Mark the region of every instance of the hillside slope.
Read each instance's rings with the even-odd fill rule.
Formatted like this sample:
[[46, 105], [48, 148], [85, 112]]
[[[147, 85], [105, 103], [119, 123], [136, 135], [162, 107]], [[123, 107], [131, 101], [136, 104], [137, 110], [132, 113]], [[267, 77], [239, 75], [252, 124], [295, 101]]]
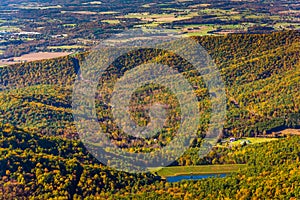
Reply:
[[[201, 45], [207, 49], [218, 66], [226, 85], [228, 104], [227, 122], [224, 132], [228, 134], [235, 134], [251, 135], [260, 134], [265, 131], [270, 132], [288, 127], [299, 127], [299, 88], [299, 76], [300, 64], [299, 60], [300, 38], [300, 32], [285, 32], [262, 35], [229, 35], [225, 37], [201, 37], [195, 38]], [[86, 54], [75, 56], [16, 65], [0, 68], [0, 122], [9, 123], [32, 132], [50, 135], [62, 135], [70, 137], [76, 137], [76, 131], [72, 123], [71, 102], [72, 88], [79, 68]], [[196, 92], [201, 104], [205, 109], [209, 109], [209, 98], [205, 85], [199, 75], [189, 72], [189, 68], [178, 68], [177, 64], [182, 62], [167, 54], [162, 54], [161, 62], [177, 69], [183, 70], [192, 85], [196, 88]], [[134, 60], [129, 60], [124, 67], [124, 60], [116, 63], [112, 70], [107, 75], [108, 85], [137, 63], [142, 63], [154, 56], [153, 52], [145, 52], [139, 55], [135, 55]], [[203, 131], [207, 125], [208, 116], [203, 118]], [[99, 119], [105, 118], [101, 108], [98, 114]], [[110, 114], [111, 108], [106, 109]], [[98, 99], [100, 104], [102, 100]]]
[[[198, 152], [202, 134], [204, 134], [209, 120], [209, 96], [202, 79], [188, 64], [181, 67], [181, 60], [167, 52], [160, 52], [159, 57], [161, 62], [181, 71], [194, 87], [200, 104], [204, 110], [199, 111], [205, 116], [199, 129], [199, 139], [193, 143], [193, 147], [172, 165], [213, 164], [247, 164], [247, 168], [224, 178], [213, 178], [200, 181], [189, 181], [178, 183], [169, 183], [151, 174], [131, 174], [117, 171], [101, 164], [87, 151], [78, 137], [73, 121], [71, 106], [72, 88], [80, 65], [83, 61], [86, 54], [23, 64], [0, 68], [0, 199], [26, 199], [30, 198], [43, 199], [57, 198], [62, 199], [143, 199], [147, 198], [158, 199], [263, 199], [296, 199], [300, 196], [299, 183], [300, 137], [290, 137], [268, 143], [230, 148], [216, 148], [204, 158], [199, 158]], [[288, 127], [299, 128], [300, 76], [300, 64], [299, 60], [300, 36], [299, 32], [285, 32], [265, 35], [229, 35], [225, 37], [203, 37], [195, 39], [209, 51], [219, 68], [226, 85], [228, 114], [224, 134], [229, 135], [255, 135], [282, 129]], [[129, 149], [136, 152], [152, 150], [150, 144], [154, 143], [154, 137], [146, 141], [126, 140], [126, 136], [111, 122], [111, 107], [102, 102], [108, 99], [97, 98], [97, 111], [102, 127], [110, 131], [111, 141], [121, 146], [127, 143]], [[150, 50], [138, 54], [131, 60], [122, 59], [112, 65], [103, 78], [107, 81], [105, 87], [99, 83], [99, 89], [103, 88], [109, 91], [117, 77], [122, 76], [126, 70], [133, 68], [136, 64], [153, 59], [157, 54]], [[155, 85], [149, 85], [137, 92], [131, 101], [145, 104], [158, 99], [171, 103], [171, 107], [177, 110], [175, 98], [163, 98], [168, 91]], [[161, 145], [165, 145], [172, 136], [173, 132], [177, 128], [176, 117], [170, 117], [170, 123], [175, 128], [166, 130], [159, 138]], [[138, 107], [133, 117], [141, 124], [148, 123], [147, 112]], [[153, 99], [146, 98], [153, 93]]]

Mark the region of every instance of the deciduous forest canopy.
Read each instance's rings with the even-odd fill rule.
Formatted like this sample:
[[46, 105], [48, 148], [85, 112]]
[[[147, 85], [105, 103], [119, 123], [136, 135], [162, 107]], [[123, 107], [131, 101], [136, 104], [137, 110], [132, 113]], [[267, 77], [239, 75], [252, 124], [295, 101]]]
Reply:
[[[73, 86], [78, 72], [88, 53], [75, 54], [55, 59], [16, 64], [0, 68], [0, 197], [4, 199], [25, 199], [29, 198], [48, 199], [52, 198], [71, 199], [143, 199], [147, 198], [160, 199], [251, 199], [297, 199], [300, 195], [299, 179], [300, 175], [300, 140], [299, 136], [290, 136], [269, 142], [246, 145], [239, 145], [228, 148], [216, 146], [205, 158], [199, 158], [197, 153], [207, 129], [210, 113], [210, 101], [207, 89], [200, 75], [188, 65], [179, 65], [183, 61], [169, 52], [156, 52], [150, 49], [146, 49], [129, 57], [120, 58], [109, 67], [102, 79], [106, 81], [105, 86], [99, 81], [98, 89], [106, 92], [102, 97], [96, 98], [98, 118], [102, 128], [108, 131], [111, 142], [132, 152], [147, 152], [153, 150], [153, 143], [162, 146], [167, 145], [178, 127], [176, 115], [177, 101], [175, 97], [166, 97], [167, 90], [154, 84], [146, 86], [136, 92], [136, 96], [131, 99], [133, 103], [139, 102], [143, 105], [159, 99], [170, 104], [171, 115], [168, 119], [171, 128], [166, 129], [156, 137], [145, 140], [129, 138], [112, 121], [111, 107], [105, 103], [117, 78], [138, 63], [149, 61], [158, 56], [160, 62], [180, 71], [192, 85], [199, 101], [202, 118], [198, 133], [198, 139], [193, 142], [191, 148], [171, 165], [176, 166], [223, 164], [246, 164], [246, 167], [223, 178], [209, 178], [204, 180], [170, 183], [153, 173], [133, 174], [117, 171], [102, 164], [89, 153], [79, 139], [73, 120], [71, 105]], [[242, 137], [267, 136], [287, 128], [299, 129], [300, 76], [299, 55], [300, 35], [299, 31], [286, 31], [266, 34], [231, 34], [224, 36], [212, 36], [192, 37], [204, 47], [216, 62], [226, 86], [227, 106], [227, 117], [223, 132], [224, 137]], [[135, 111], [133, 117], [140, 125], [145, 125], [150, 121], [146, 110], [138, 107]]]

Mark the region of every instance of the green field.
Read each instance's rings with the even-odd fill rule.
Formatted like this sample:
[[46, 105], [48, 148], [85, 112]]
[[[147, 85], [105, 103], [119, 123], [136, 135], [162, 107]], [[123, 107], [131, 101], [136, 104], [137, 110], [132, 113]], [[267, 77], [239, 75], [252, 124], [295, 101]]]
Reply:
[[99, 12], [99, 14], [104, 15], [108, 15], [117, 14], [120, 12], [112, 11], [102, 11], [104, 12]]
[[22, 6], [18, 6], [18, 8], [23, 9], [38, 9], [42, 10], [53, 9], [58, 9], [63, 7], [59, 5], [47, 6], [28, 6], [20, 5]]
[[207, 35], [209, 31], [217, 30], [216, 29], [216, 28], [212, 26], [202, 26], [202, 28], [198, 30], [191, 32], [185, 33], [184, 35], [188, 37], [193, 36], [200, 36]]
[[64, 45], [60, 46], [48, 46], [47, 49], [73, 49], [84, 48], [88, 48], [86, 46], [78, 45]]
[[280, 139], [277, 138], [252, 138], [248, 137], [244, 139], [248, 140], [253, 144], [261, 143], [275, 141]]
[[141, 13], [128, 13], [127, 15], [116, 17], [119, 18], [130, 18], [139, 19], [143, 21], [150, 22], [155, 22], [168, 23], [176, 21], [185, 20], [190, 19], [196, 16], [198, 16], [198, 13], [196, 12], [188, 12], [187, 14], [183, 15], [176, 16], [174, 13], [168, 14], [151, 14], [148, 12], [145, 12]]
[[15, 31], [21, 31], [21, 29], [15, 26], [0, 26], [0, 31], [14, 32]]
[[78, 25], [76, 24], [65, 24], [62, 26], [67, 27], [74, 27]]
[[118, 20], [102, 20], [101, 22], [112, 24], [118, 24], [121, 22]]
[[203, 174], [222, 173], [228, 173], [235, 172], [246, 167], [246, 165], [242, 164], [228, 164], [224, 165], [209, 165], [189, 166], [185, 166], [167, 167], [159, 169], [153, 169], [153, 171], [157, 171], [157, 174], [162, 177], [164, 178], [170, 176], [182, 175], [197, 174]]

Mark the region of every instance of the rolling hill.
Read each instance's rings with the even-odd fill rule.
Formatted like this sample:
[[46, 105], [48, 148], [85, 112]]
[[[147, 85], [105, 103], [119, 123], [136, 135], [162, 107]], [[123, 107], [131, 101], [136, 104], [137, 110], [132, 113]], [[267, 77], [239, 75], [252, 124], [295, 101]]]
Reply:
[[[150, 173], [140, 174], [131, 174], [114, 170], [103, 165], [90, 154], [79, 139], [74, 125], [71, 107], [72, 91], [76, 76], [87, 54], [80, 54], [54, 59], [13, 65], [0, 68], [0, 196], [6, 199], [27, 199], [33, 197], [40, 199], [58, 198], [63, 199], [128, 199], [133, 198], [137, 199], [154, 198], [168, 199], [199, 198], [215, 199], [284, 198], [295, 199], [300, 196], [299, 185], [299, 137], [290, 137], [270, 142], [229, 149], [216, 148], [204, 158], [198, 158], [197, 152], [209, 121], [209, 111], [210, 101], [208, 93], [202, 78], [188, 64], [181, 66], [182, 60], [168, 52], [157, 52], [147, 49], [129, 58], [121, 58], [110, 66], [102, 80], [106, 81], [105, 86], [99, 81], [99, 90], [109, 91], [103, 97], [109, 97], [114, 83], [128, 69], [159, 56], [159, 62], [178, 70], [186, 77], [194, 88], [204, 117], [198, 131], [199, 139], [194, 142], [190, 150], [172, 165], [219, 164], [247, 164], [247, 168], [224, 178], [213, 178], [202, 181], [194, 181], [175, 183], [169, 183]], [[300, 33], [295, 31], [267, 34], [237, 34], [214, 37], [210, 36], [194, 37], [210, 54], [218, 66], [226, 86], [227, 104], [227, 120], [223, 131], [225, 136], [251, 136], [270, 133], [287, 128], [299, 128], [300, 76]], [[96, 98], [97, 112], [101, 126], [109, 131], [111, 141], [122, 147], [126, 144], [128, 149], [136, 152], [153, 150], [152, 143], [158, 138], [162, 146], [167, 144], [178, 127], [175, 117], [171, 116], [169, 122], [172, 127], [159, 134], [157, 138], [142, 140], [128, 138], [122, 131], [118, 130], [111, 117], [111, 107], [104, 104], [107, 98]], [[175, 111], [177, 103], [174, 98], [163, 98], [168, 91], [156, 85], [149, 85], [136, 92], [137, 96], [132, 98], [133, 103], [139, 102], [145, 104], [158, 99], [168, 102]], [[145, 110], [137, 108], [134, 117], [139, 124], [147, 124], [149, 119]], [[154, 99], [146, 98], [150, 93]]]

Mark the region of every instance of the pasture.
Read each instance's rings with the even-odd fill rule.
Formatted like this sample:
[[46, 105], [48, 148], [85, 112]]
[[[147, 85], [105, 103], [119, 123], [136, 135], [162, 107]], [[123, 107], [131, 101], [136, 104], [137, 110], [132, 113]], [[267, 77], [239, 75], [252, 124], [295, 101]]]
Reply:
[[118, 24], [121, 22], [118, 20], [103, 20], [100, 22], [111, 24]]
[[164, 178], [170, 176], [185, 175], [196, 174], [194, 175], [207, 174], [215, 174], [230, 173], [239, 171], [246, 167], [246, 165], [242, 164], [225, 164], [223, 165], [208, 165], [188, 166], [182, 166], [166, 167], [153, 169], [150, 171], [157, 171], [158, 175]]

